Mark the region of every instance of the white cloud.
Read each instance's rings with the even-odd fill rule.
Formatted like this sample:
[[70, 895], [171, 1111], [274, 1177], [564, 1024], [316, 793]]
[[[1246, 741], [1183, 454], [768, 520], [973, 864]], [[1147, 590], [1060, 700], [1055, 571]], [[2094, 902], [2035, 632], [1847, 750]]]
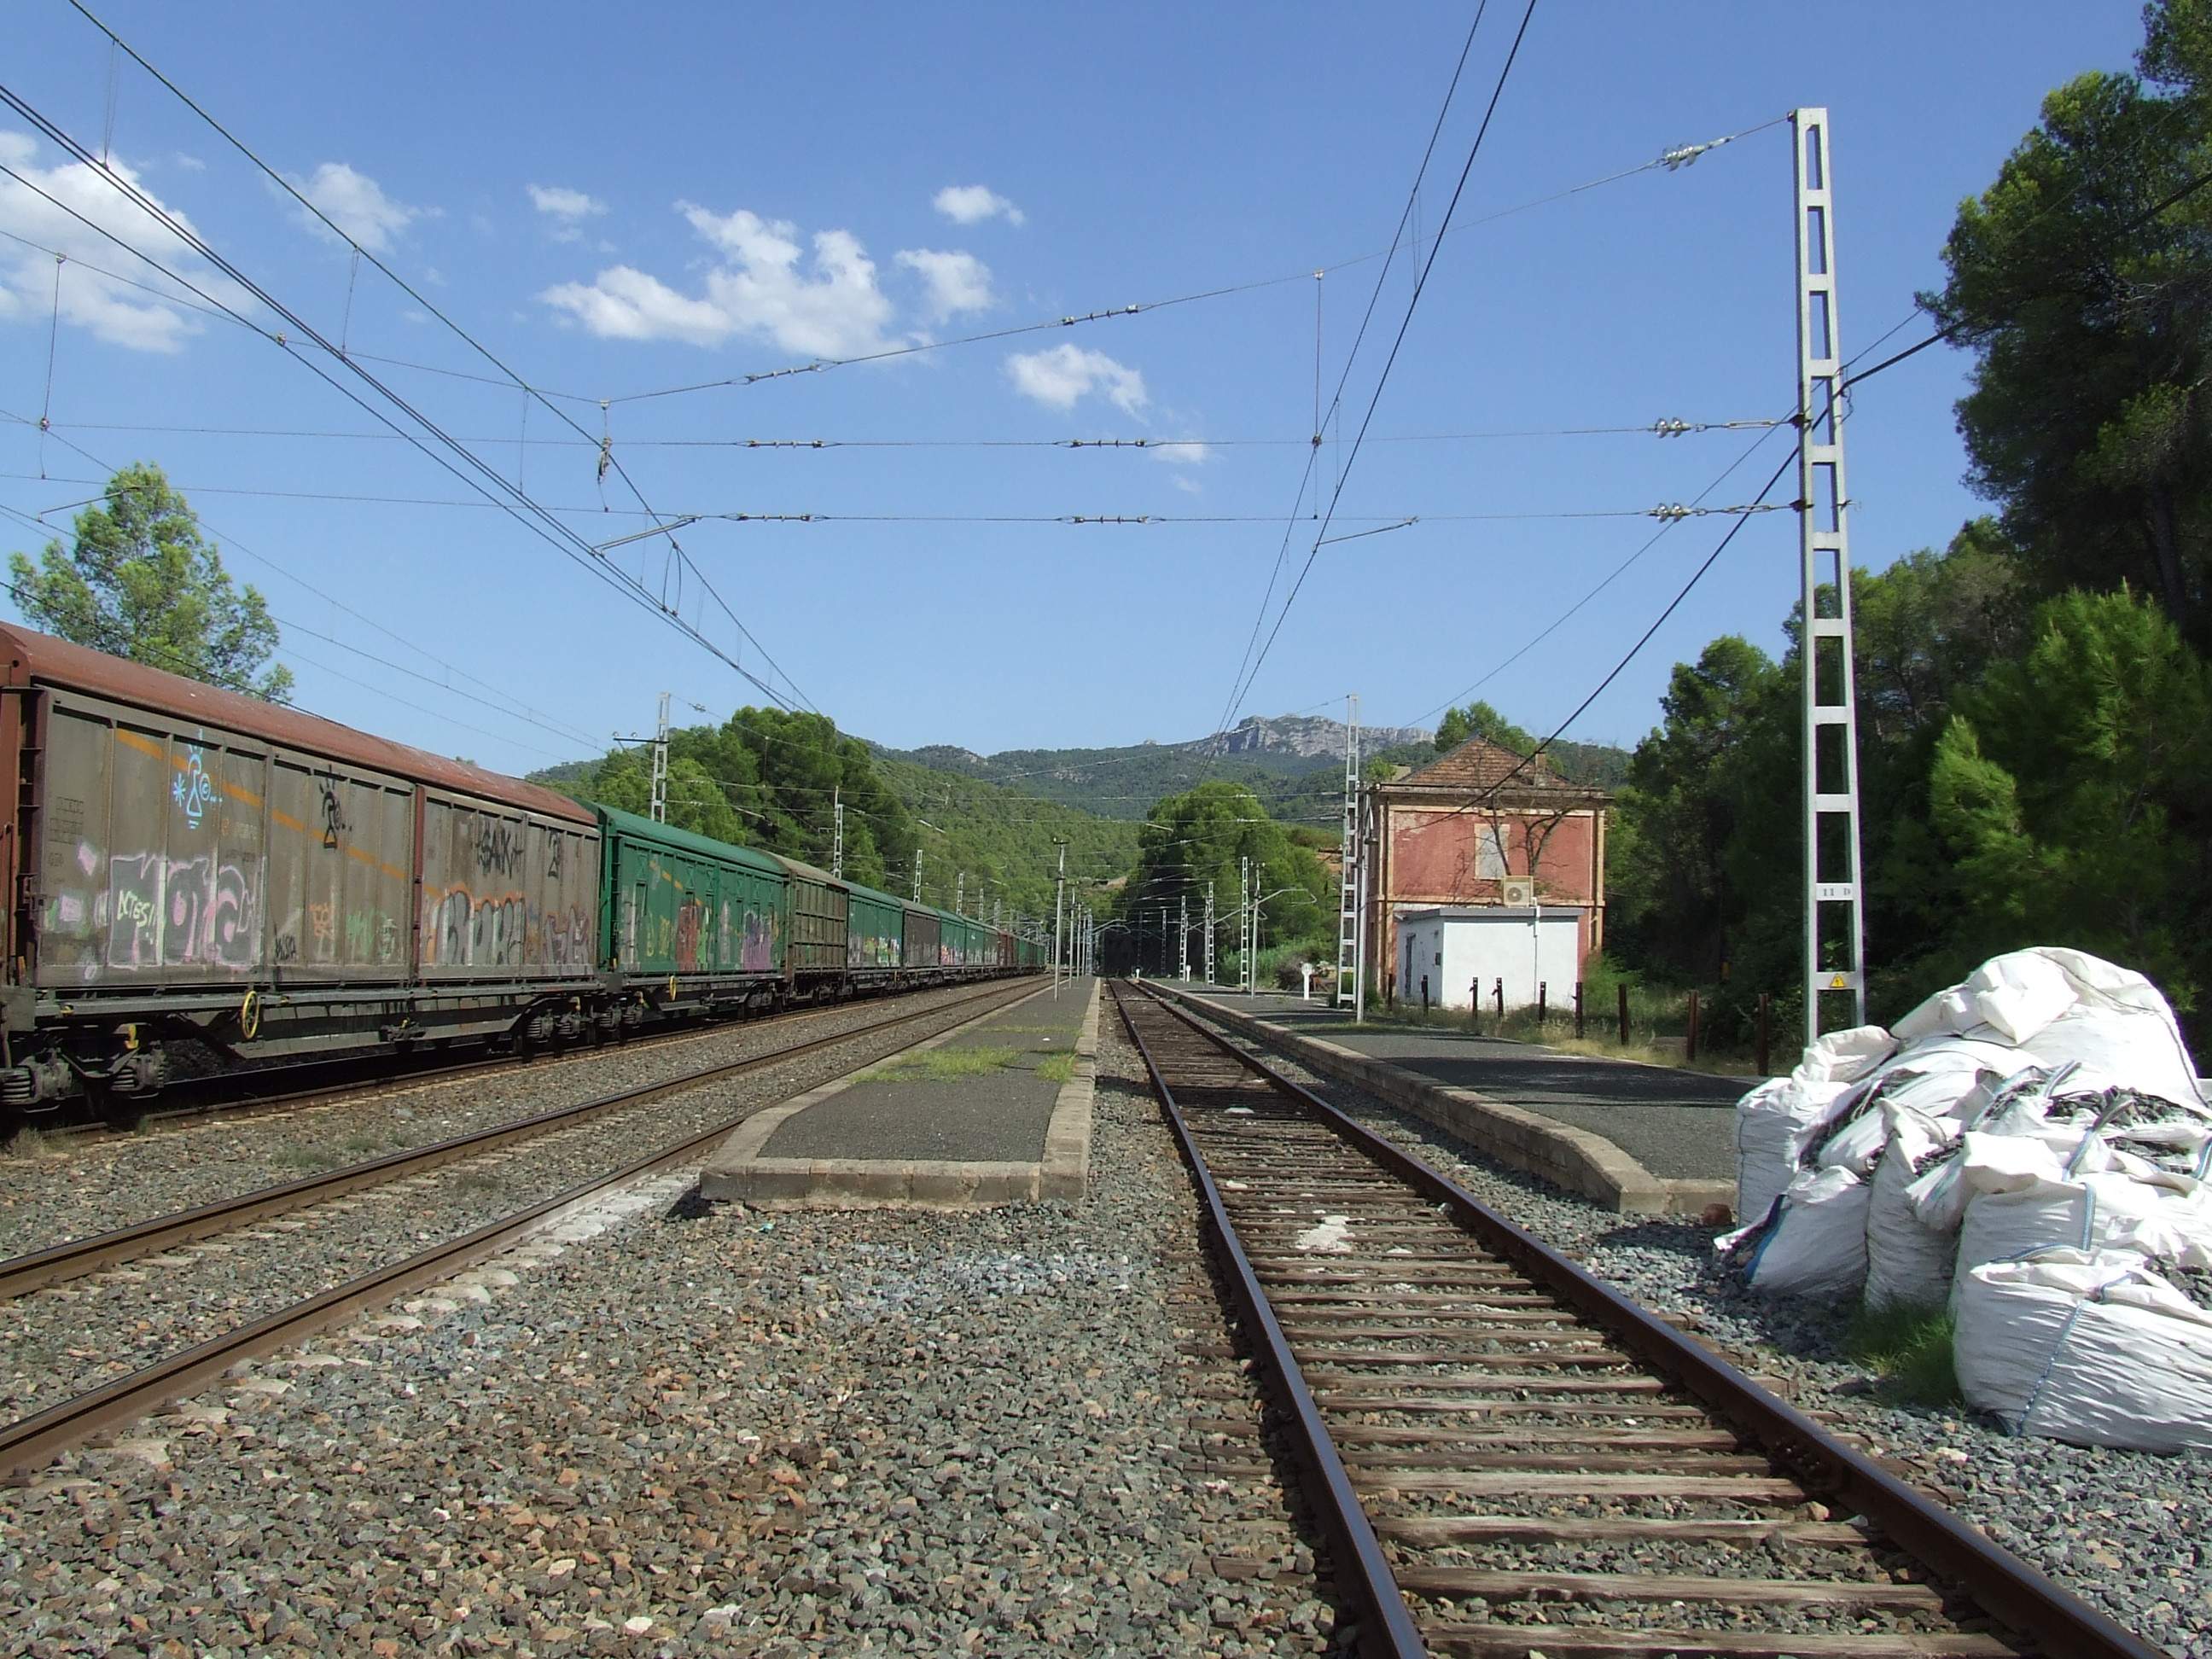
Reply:
[[790, 222], [766, 221], [744, 209], [722, 216], [692, 204], [678, 203], [677, 210], [719, 255], [696, 295], [681, 293], [659, 278], [626, 264], [603, 269], [591, 283], [567, 283], [545, 290], [538, 297], [602, 337], [642, 340], [671, 339], [714, 346], [739, 333], [766, 338], [788, 352], [821, 357], [852, 356], [884, 347], [893, 307], [877, 284], [875, 266], [858, 239], [842, 228], [813, 234], [811, 258], [803, 265], [797, 229]]
[[1053, 408], [1071, 410], [1080, 398], [1096, 392], [1133, 416], [1139, 416], [1150, 402], [1141, 374], [1099, 351], [1081, 349], [1072, 344], [1063, 344], [1046, 350], [1009, 356], [1005, 367], [1018, 392]]
[[981, 185], [945, 187], [935, 194], [932, 203], [938, 211], [961, 225], [973, 224], [1001, 215], [1011, 223], [1018, 226], [1025, 222], [1025, 216], [1013, 203]]
[[1179, 475], [1173, 479], [1174, 485], [1179, 489], [1192, 495], [1199, 495], [1203, 494], [1203, 488], [1196, 480], [1187, 476]]
[[172, 163], [185, 172], [198, 173], [205, 171], [206, 164], [203, 159], [188, 153], [179, 151], [173, 154]]
[[921, 274], [928, 291], [927, 314], [932, 321], [943, 322], [959, 313], [987, 311], [997, 302], [988, 267], [970, 253], [957, 251], [902, 250], [895, 255], [896, 264]]
[[553, 240], [564, 243], [578, 241], [582, 236], [581, 222], [606, 212], [606, 204], [583, 191], [562, 186], [542, 186], [532, 183], [525, 187], [536, 210], [556, 222], [549, 234]]
[[1194, 466], [1205, 465], [1211, 458], [1211, 453], [1205, 442], [1194, 441], [1155, 441], [1150, 447], [1153, 455], [1166, 465], [1180, 466]]
[[[427, 210], [401, 203], [387, 196], [375, 180], [343, 162], [324, 162], [308, 179], [290, 178], [289, 182], [345, 234], [369, 252], [380, 253], [389, 251], [393, 237]], [[328, 234], [322, 222], [303, 210], [301, 217], [312, 228]]]
[[[0, 176], [0, 227], [40, 246], [0, 241], [0, 320], [45, 324], [54, 313], [56, 264], [44, 247], [67, 255], [59, 288], [60, 319], [113, 344], [140, 350], [173, 352], [205, 327], [195, 299], [150, 265], [142, 263], [24, 184]], [[115, 188], [101, 168], [74, 162], [44, 169], [35, 165], [40, 146], [24, 133], [0, 131], [0, 160], [58, 202], [194, 284], [205, 294], [250, 316], [258, 307], [250, 295], [207, 266], [184, 241]], [[128, 182], [189, 230], [189, 216], [164, 202], [128, 164], [118, 160], [111, 166], [114, 178]], [[118, 272], [128, 283], [100, 275], [93, 265]]]
[[531, 183], [526, 189], [535, 208], [540, 212], [559, 219], [573, 221], [605, 213], [607, 208], [604, 203], [583, 191], [562, 186], [543, 186]]

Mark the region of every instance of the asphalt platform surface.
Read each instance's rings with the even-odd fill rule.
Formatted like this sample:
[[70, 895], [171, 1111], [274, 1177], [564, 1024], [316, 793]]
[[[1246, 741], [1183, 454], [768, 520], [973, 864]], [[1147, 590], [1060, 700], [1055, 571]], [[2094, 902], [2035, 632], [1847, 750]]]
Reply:
[[[837, 1094], [793, 1115], [772, 1133], [758, 1154], [763, 1158], [1035, 1163], [1043, 1159], [1046, 1133], [1061, 1085], [1037, 1074], [1039, 1062], [1073, 1052], [1097, 981], [1088, 977], [1062, 981], [1056, 996], [1049, 988], [958, 1033], [933, 1052], [981, 1048], [1012, 1049], [1012, 1063], [979, 1073], [941, 1079], [921, 1076], [857, 1082]], [[901, 1063], [896, 1056], [874, 1069], [897, 1073]]]
[[1268, 993], [1248, 998], [1235, 990], [1195, 985], [1188, 988], [1230, 1008], [1376, 1058], [1450, 1086], [1461, 1087], [1602, 1135], [1660, 1177], [1733, 1181], [1735, 1172], [1734, 1105], [1755, 1080], [1557, 1052], [1542, 1047], [1439, 1027], [1428, 1030], [1353, 1026], [1348, 1014], [1321, 1003]]

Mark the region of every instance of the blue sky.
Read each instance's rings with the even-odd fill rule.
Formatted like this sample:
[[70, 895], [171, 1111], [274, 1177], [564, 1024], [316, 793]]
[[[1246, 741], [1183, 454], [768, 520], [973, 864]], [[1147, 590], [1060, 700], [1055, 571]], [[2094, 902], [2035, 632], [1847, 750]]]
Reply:
[[[1302, 566], [1317, 526], [1286, 527], [1314, 424], [1317, 288], [1324, 401], [1347, 361], [1388, 246], [1472, 11], [1462, 5], [744, 8], [173, 6], [106, 0], [103, 18], [234, 134], [582, 428], [566, 427], [343, 244], [61, 0], [25, 0], [0, 82], [189, 223], [240, 270], [547, 508], [589, 544], [646, 527], [621, 471], [661, 514], [708, 514], [677, 538], [750, 639], [687, 577], [682, 613], [744, 668], [878, 741], [1003, 748], [1191, 738], [1218, 722], [1279, 550]], [[1541, 2], [1343, 495], [1332, 537], [1419, 516], [1416, 526], [1322, 548], [1240, 712], [1276, 714], [1359, 695], [1368, 722], [1426, 724], [1652, 538], [1651, 506], [1696, 498], [1757, 433], [1451, 437], [1775, 417], [1795, 397], [1788, 129], [1768, 125], [1678, 170], [1652, 169], [1498, 219], [1488, 216], [1820, 103], [1833, 118], [1842, 337], [1848, 354], [1908, 318], [1960, 198], [1985, 185], [2051, 87], [2087, 68], [2124, 68], [2140, 31], [2132, 3], [1650, 4]], [[36, 516], [132, 458], [160, 461], [281, 619], [302, 705], [381, 733], [520, 772], [648, 728], [659, 691], [720, 714], [761, 696], [726, 665], [589, 574], [406, 443], [386, 430], [301, 363], [382, 399], [3, 108], [0, 160], [289, 342], [112, 283], [91, 265], [168, 290], [168, 281], [0, 174], [0, 231], [67, 252], [56, 329], [52, 258], [0, 238], [0, 410], [54, 430], [0, 419], [0, 506]], [[1874, 567], [1947, 537], [1975, 510], [1951, 416], [1964, 359], [1938, 349], [1868, 386], [1848, 431], [1856, 559]], [[1775, 647], [1796, 586], [1795, 526], [1780, 513], [1758, 520], [1571, 736], [1632, 741], [1652, 724], [1668, 666], [1729, 630]], [[1706, 518], [1674, 527], [1599, 597], [1480, 691], [1522, 724], [1547, 730], [1578, 704], [1727, 527]], [[1522, 8], [1499, 0], [1483, 25], [1417, 210], [1425, 240], [1440, 222]], [[739, 386], [646, 398], [633, 395], [1278, 279], [1230, 295]], [[1401, 253], [1316, 470], [1332, 489], [1412, 289]], [[659, 597], [672, 560], [657, 538], [605, 556]], [[1783, 454], [1777, 435], [1708, 499], [1746, 501]], [[1149, 440], [1145, 450], [1051, 448], [1076, 437]], [[1148, 515], [1143, 526], [987, 521]], [[744, 449], [743, 440], [840, 441], [848, 447]], [[20, 519], [0, 517], [8, 548], [39, 541]]]

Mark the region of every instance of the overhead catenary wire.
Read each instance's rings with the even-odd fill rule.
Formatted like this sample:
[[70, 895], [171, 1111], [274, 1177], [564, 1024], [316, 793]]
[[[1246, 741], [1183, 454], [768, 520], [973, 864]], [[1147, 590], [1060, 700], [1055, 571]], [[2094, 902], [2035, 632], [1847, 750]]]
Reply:
[[[263, 158], [79, 0], [70, 0], [70, 6], [264, 174], [266, 179], [351, 249], [356, 264], [364, 258], [428, 314], [449, 330], [514, 386], [538, 400], [557, 418], [581, 435], [585, 429], [552, 400], [544, 397], [525, 379], [368, 247], [336, 222], [291, 181]], [[328, 342], [251, 283], [193, 234], [188, 234], [159, 205], [103, 165], [99, 174], [149, 214], [275, 310], [289, 318], [326, 351], [333, 349]], [[505, 485], [504, 477], [358, 366], [347, 355], [342, 343], [333, 354], [447, 447], [465, 455], [470, 463]], [[89, 165], [90, 158], [82, 148], [3, 88], [0, 95], [64, 148]], [[659, 607], [664, 616], [748, 679], [753, 679], [749, 670], [714, 646], [697, 629], [690, 629], [663, 605]], [[738, 629], [803, 704], [811, 707], [812, 702], [739, 622]], [[649, 515], [652, 507], [621, 462], [603, 453], [602, 476], [611, 459], [617, 476]], [[690, 570], [704, 591], [714, 592], [712, 582], [694, 564]], [[631, 582], [635, 599], [650, 600], [641, 584]], [[755, 680], [760, 690], [778, 702], [784, 701], [772, 688]], [[736, 622], [734, 612], [714, 593], [725, 613]], [[579, 545], [590, 555], [590, 544], [576, 537]], [[528, 500], [517, 484], [513, 492], [524, 501]], [[347, 311], [350, 316], [350, 288]]]
[[[555, 761], [566, 758], [557, 753], [517, 742], [511, 734], [499, 733], [412, 701], [373, 682], [365, 680], [288, 649], [284, 654], [324, 672], [442, 722], [497, 741], [511, 743]], [[173, 664], [176, 671], [228, 690], [258, 698], [261, 694], [252, 684], [209, 674], [204, 666], [165, 647], [143, 647], [159, 660]], [[40, 521], [12, 507], [0, 506], [0, 513], [36, 527]], [[0, 584], [0, 588], [21, 605], [27, 598], [21, 588], [10, 582]]]
[[[552, 716], [520, 702], [495, 685], [482, 680], [398, 635], [259, 554], [213, 523], [196, 514], [198, 522], [232, 551], [241, 553], [290, 580], [309, 592], [408, 647], [443, 669], [478, 686], [482, 693], [501, 701], [489, 704], [499, 713], [568, 741], [588, 744], [596, 741], [576, 727], [562, 725]], [[280, 628], [305, 633], [386, 667], [435, 686], [441, 683], [428, 675], [378, 656], [345, 641], [272, 613]], [[56, 440], [109, 473], [111, 480], [116, 470], [107, 462], [58, 434]], [[1, 510], [40, 532], [51, 533], [52, 528], [41, 518], [2, 506]], [[29, 425], [26, 417], [0, 408], [0, 419]], [[483, 735], [498, 736], [471, 726]], [[441, 714], [437, 717], [452, 720], [452, 716]], [[441, 688], [452, 691], [450, 684]]]
[[[1034, 438], [635, 438], [623, 441], [623, 448], [783, 451], [947, 449], [1042, 449], [1144, 452], [1171, 459], [1177, 450], [1311, 447], [1306, 437], [1133, 436]], [[1786, 422], [1747, 420], [1699, 421], [1665, 417], [1643, 423], [1369, 435], [1370, 444], [1438, 443], [1613, 435], [1674, 437], [1765, 428]], [[79, 432], [129, 432], [151, 434], [388, 443], [405, 441], [393, 433], [312, 428], [75, 421], [60, 423]], [[600, 441], [592, 438], [526, 437], [501, 436], [460, 437], [463, 443], [598, 450]]]
[[[1107, 306], [947, 338], [912, 341], [840, 357], [828, 356], [739, 374], [615, 395], [605, 400], [619, 404], [744, 386], [969, 345], [1135, 316], [1310, 280], [1393, 257], [1402, 240], [1390, 247], [1354, 256], [1316, 268], [1310, 265], [1291, 273], [1222, 284], [1162, 299]], [[1614, 171], [1439, 230], [1431, 246], [1451, 229], [1468, 230], [1574, 197], [1597, 188], [1656, 170], [1674, 171], [1691, 160], [1787, 121], [1784, 115], [1699, 143], [1677, 146], [1649, 161]]]
[[[1418, 716], [1411, 724], [1420, 724], [1456, 705], [1504, 672], [1565, 624], [1638, 562], [1683, 520], [1674, 516], [1663, 520], [1658, 530], [1538, 633], [1464, 689]], [[1788, 422], [1772, 422], [1692, 500], [1693, 505], [1701, 503], [1771, 437], [1773, 429]]]
[[[1501, 779], [1487, 787], [1480, 804], [1486, 804], [1550, 747], [1613, 683], [1710, 570], [1748, 521], [1748, 516], [1738, 519], [1652, 623], [1575, 710]], [[1910, 349], [1893, 355], [1862, 372], [1839, 380], [1819, 419], [1826, 420], [1831, 413], [1838, 427], [1852, 416], [1850, 394], [1857, 385], [1910, 358], [1932, 339]], [[1798, 456], [1794, 448], [1782, 461], [1754, 501], [1761, 504]], [[1794, 501], [1780, 505], [1803, 511], [1804, 502]], [[1455, 809], [1455, 815], [1470, 808]]]
[[1337, 482], [1315, 544], [1285, 600], [1273, 628], [1229, 702], [1231, 715], [1258, 675], [1317, 556], [1410, 326], [1441, 246], [1491, 125], [1531, 21], [1538, 0], [1529, 0], [1493, 87], [1492, 95], [1420, 272]]
[[[539, 505], [542, 513], [595, 517], [619, 516], [738, 524], [915, 524], [1115, 526], [1273, 524], [1273, 514], [1125, 513], [1061, 514], [861, 513], [701, 510], [659, 514], [649, 509], [603, 508], [595, 504], [564, 505]], [[1428, 524], [1702, 517], [1776, 509], [1752, 505], [1717, 508], [1665, 501], [1648, 507], [1399, 514], [1373, 521], [1381, 531]], [[463, 498], [392, 496], [369, 494], [179, 483], [175, 487], [190, 494], [438, 508], [500, 509], [503, 503]], [[104, 482], [97, 478], [0, 471], [0, 478], [91, 487]], [[1347, 516], [1344, 523], [1367, 524], [1369, 519]]]
[[[1911, 359], [1936, 344], [1950, 340], [1966, 330], [1963, 323], [1938, 329], [1909, 346], [1883, 357], [1863, 369], [1856, 369], [1855, 365], [1871, 355], [1910, 323], [1917, 312], [1900, 319], [1844, 364], [1843, 373], [1832, 397], [1843, 406], [1836, 412], [1838, 422], [1850, 418], [1850, 397], [1859, 385]], [[1427, 713], [1432, 714], [1456, 702], [1459, 696], [1468, 696], [1516, 660], [1555, 630], [1644, 554], [1659, 538], [1656, 536], [1587, 593], [1557, 620], [1513, 654], [1455, 696]], [[2118, 234], [2124, 234], [2139, 228], [2168, 210], [2212, 185], [2212, 169], [2187, 179], [2124, 222]], [[1768, 423], [1770, 428], [1709, 487], [1707, 493], [1745, 460], [1771, 435], [1771, 428], [1793, 423], [1785, 420]], [[1532, 760], [1562, 733], [1598, 694], [1595, 692], [1569, 720], [1540, 744], [1528, 759]], [[2038, 217], [2056, 209], [2060, 201], [2044, 204], [2033, 216]], [[2068, 199], [2086, 183], [2085, 179], [2077, 181], [2073, 190], [2059, 200]], [[1710, 559], [1692, 578], [1690, 586], [1693, 585], [1711, 562]], [[1626, 659], [1607, 680], [1607, 685], [1626, 665]], [[1644, 641], [1640, 641], [1630, 653], [1632, 658]], [[1741, 526], [1740, 522], [1729, 533], [1730, 539]], [[1517, 766], [1507, 779], [1516, 775], [1520, 769]], [[1660, 536], [1672, 526], [1662, 526]], [[1794, 508], [1796, 503], [1785, 504]], [[1761, 491], [1761, 502], [1765, 492]], [[1724, 512], [1736, 509], [1718, 509]]]
[[[1464, 40], [1388, 250], [1369, 297], [1330, 404], [1331, 414], [1340, 409], [1344, 390], [1364, 340], [1390, 268], [1405, 238], [1420, 188], [1486, 11], [1488, 0], [1480, 0]], [[1287, 557], [1290, 544], [1320, 459], [1327, 419], [1319, 408], [1319, 325], [1317, 317], [1316, 414], [1305, 463], [1259, 605], [1221, 714], [1215, 721], [1216, 730], [1226, 729], [1234, 715], [1245, 672], [1258, 646], [1259, 635]], [[1337, 488], [1341, 489], [1342, 470], [1340, 463]], [[1327, 273], [1316, 271], [1317, 285]]]
[[[408, 436], [421, 453], [501, 507], [569, 558], [708, 651], [780, 704], [787, 700], [684, 617], [655, 600], [636, 579], [611, 565], [586, 538], [562, 525], [521, 490], [392, 388], [337, 350], [320, 333], [125, 177], [102, 170], [103, 180], [361, 380], [428, 434], [408, 434], [389, 416], [292, 346], [287, 337], [262, 328], [175, 272], [0, 162], [0, 173], [5, 173], [103, 237], [258, 331], [381, 424]], [[79, 143], [4, 85], [0, 85], [0, 99], [70, 155], [90, 166], [91, 159]], [[449, 451], [465, 465], [448, 459], [441, 451]]]

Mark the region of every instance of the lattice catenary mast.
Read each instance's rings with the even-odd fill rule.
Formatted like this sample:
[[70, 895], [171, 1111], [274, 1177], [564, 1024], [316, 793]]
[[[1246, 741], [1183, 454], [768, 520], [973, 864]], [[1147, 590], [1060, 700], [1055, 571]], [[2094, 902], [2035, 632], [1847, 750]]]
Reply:
[[1839, 392], [1843, 380], [1835, 275], [1832, 161], [1828, 112], [1819, 107], [1793, 111], [1797, 295], [1799, 494], [1803, 688], [1802, 760], [1805, 904], [1804, 969], [1808, 1042], [1820, 1036], [1822, 998], [1849, 994], [1854, 1024], [1865, 1023], [1865, 969], [1857, 741], [1856, 729], [1847, 495]]
[[1335, 982], [1336, 1006], [1352, 1005], [1355, 1020], [1360, 1018], [1359, 960], [1363, 945], [1360, 923], [1360, 823], [1358, 702], [1357, 695], [1347, 695], [1345, 797], [1340, 878], [1340, 932]]
[[668, 741], [671, 694], [665, 691], [659, 697], [656, 735], [653, 752], [649, 815], [654, 823], [665, 823], [667, 815]]

